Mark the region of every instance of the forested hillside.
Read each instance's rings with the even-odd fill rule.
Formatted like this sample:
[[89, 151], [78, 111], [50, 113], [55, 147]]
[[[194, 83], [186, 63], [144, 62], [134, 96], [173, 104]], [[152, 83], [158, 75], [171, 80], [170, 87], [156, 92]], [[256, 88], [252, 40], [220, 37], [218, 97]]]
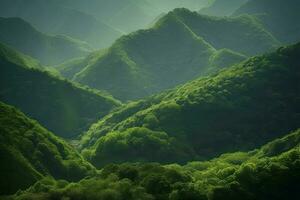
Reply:
[[299, 106], [300, 76], [299, 67], [300, 44], [278, 49], [276, 52], [252, 58], [228, 69], [211, 76], [193, 81], [168, 92], [137, 103], [130, 104], [110, 114], [92, 126], [82, 140], [84, 154], [95, 166], [102, 166], [108, 163], [119, 163], [127, 161], [157, 161], [166, 163], [175, 162], [183, 162], [193, 159], [207, 159], [225, 152], [231, 152], [241, 150], [249, 150], [299, 127]]
[[55, 136], [50, 132], [44, 128], [35, 121], [27, 117], [18, 110], [13, 107], [0, 102], [0, 129], [1, 133], [0, 138], [0, 159], [1, 157], [0, 173], [1, 177], [0, 182], [0, 195], [14, 194], [16, 192], [20, 189], [25, 189], [32, 185], [37, 181], [47, 176], [51, 176], [58, 179], [63, 179], [71, 181], [78, 181], [88, 175], [92, 175], [95, 171], [94, 167], [84, 160], [72, 147], [62, 140]]
[[[178, 85], [207, 73], [209, 68], [210, 60], [214, 59], [219, 50], [226, 48], [236, 52], [231, 52], [236, 55], [241, 54], [254, 55], [272, 49], [280, 43], [253, 18], [249, 16], [234, 18], [219, 18], [203, 16], [185, 9], [177, 9], [162, 18], [150, 29], [138, 31], [122, 37], [115, 42], [106, 52], [99, 52], [97, 60], [93, 55], [92, 61], [87, 64], [83, 63], [82, 71], [75, 75], [74, 80], [94, 88], [106, 90], [116, 97], [122, 100], [130, 100], [140, 98]], [[242, 55], [237, 57], [229, 55], [229, 59], [223, 58], [225, 60], [230, 60], [230, 65], [241, 61]]]
[[225, 154], [218, 158], [209, 161], [201, 162], [190, 162], [189, 164], [182, 166], [175, 164], [165, 166], [153, 163], [149, 163], [145, 164], [141, 163], [131, 164], [109, 165], [102, 170], [100, 176], [95, 178], [86, 179], [74, 184], [62, 184], [56, 181], [49, 179], [45, 179], [36, 184], [26, 191], [15, 196], [14, 199], [19, 200], [23, 200], [37, 196], [41, 199], [48, 200], [55, 198], [86, 199], [94, 199], [109, 200], [113, 199], [122, 200], [138, 200], [143, 199], [148, 200], [163, 199], [176, 200], [174, 199], [216, 200], [248, 199], [251, 200], [268, 200], [297, 199], [300, 195], [297, 184], [300, 180], [300, 150], [299, 148], [300, 136], [299, 130], [290, 134], [285, 137], [271, 142], [257, 150], [246, 153], [242, 152], [238, 152], [230, 154]]
[[0, 200], [299, 200], [300, 194], [300, 28], [298, 21], [300, 12], [300, 3], [295, 0], [201, 0], [0, 0]]
[[76, 136], [89, 127], [89, 125], [109, 112], [110, 110], [119, 105], [119, 102], [107, 95], [100, 92], [78, 86], [70, 82], [54, 76], [48, 72], [42, 71], [36, 67], [36, 63], [27, 57], [23, 57], [23, 55], [1, 44], [0, 49], [0, 100], [4, 102], [15, 106], [21, 109], [24, 113], [37, 120], [48, 129], [63, 137], [72, 137]]
[[50, 65], [54, 64], [58, 64], [64, 61], [69, 59], [88, 55], [93, 49], [87, 45], [87, 44], [62, 35], [53, 36], [42, 33], [37, 30], [27, 22], [19, 18], [0, 18], [0, 42], [4, 43], [34, 58], [39, 60], [43, 64]]

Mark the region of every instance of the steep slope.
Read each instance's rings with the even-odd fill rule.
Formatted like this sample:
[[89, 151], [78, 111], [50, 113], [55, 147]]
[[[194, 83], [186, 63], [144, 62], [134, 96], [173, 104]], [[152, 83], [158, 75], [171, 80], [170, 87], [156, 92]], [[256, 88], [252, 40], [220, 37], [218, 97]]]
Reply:
[[300, 2], [292, 0], [250, 0], [234, 13], [235, 15], [244, 14], [249, 14], [256, 15], [265, 25], [277, 38], [283, 42], [288, 43], [292, 43], [300, 41], [300, 26], [298, 20], [300, 17]]
[[63, 137], [73, 137], [78, 135], [94, 121], [105, 115], [113, 108], [119, 105], [118, 101], [107, 95], [89, 89], [85, 89], [72, 83], [53, 76], [48, 73], [32, 67], [28, 64], [24, 65], [21, 61], [25, 59], [21, 54], [3, 45], [0, 45], [0, 100], [6, 103], [16, 106], [29, 116], [37, 120], [48, 129]]
[[221, 0], [215, 0], [211, 5], [207, 7], [200, 10], [199, 12], [202, 14], [217, 16], [228, 16], [235, 12], [238, 8], [248, 1], [249, 0], [225, 0], [227, 1]]
[[0, 173], [1, 177], [0, 182], [0, 195], [16, 193], [15, 192], [20, 189], [25, 189], [33, 184], [38, 180], [45, 176], [52, 176], [58, 179], [65, 179], [71, 181], [77, 181], [92, 173], [95, 171], [93, 167], [80, 156], [73, 148], [44, 128], [35, 121], [30, 119], [18, 110], [1, 102], [0, 103], [0, 129], [1, 133], [0, 138], [0, 159], [1, 163], [0, 168]]
[[20, 17], [31, 23], [40, 30], [46, 33], [57, 34], [64, 34], [83, 41], [88, 42], [92, 46], [96, 48], [103, 48], [111, 45], [114, 40], [121, 36], [121, 32], [104, 23], [101, 19], [97, 19], [93, 16], [77, 10], [71, 9], [63, 5], [63, 1], [56, 2], [52, 0], [2, 0], [0, 3], [0, 16], [7, 17]]
[[[234, 18], [214, 18], [200, 15], [195, 12], [191, 12], [185, 9], [176, 9], [162, 18], [150, 29], [138, 31], [123, 37], [116, 41], [112, 47], [108, 49], [106, 53], [100, 52], [97, 60], [81, 68], [84, 69], [74, 77], [74, 80], [92, 87], [106, 90], [121, 100], [130, 100], [140, 98], [178, 85], [206, 73], [209, 66], [209, 59], [219, 50], [226, 48], [243, 54], [250, 55], [257, 54], [273, 48], [279, 44], [255, 19], [249, 16]], [[239, 57], [236, 61], [240, 61]]]
[[[93, 64], [88, 66], [75, 76], [75, 80], [79, 82], [95, 88], [100, 88], [108, 91], [116, 97], [122, 100], [136, 99], [151, 94], [187, 81], [199, 75], [204, 72], [207, 66], [209, 58], [216, 50], [195, 34], [172, 14], [170, 14], [161, 20], [152, 29], [138, 31], [123, 37], [116, 41], [112, 47], [105, 53], [99, 56], [98, 60]], [[170, 34], [175, 32], [177, 34]]]
[[[41, 199], [46, 200], [56, 198], [85, 199], [89, 200], [96, 199], [101, 199], [105, 200], [114, 199], [129, 199], [134, 200], [143, 199], [152, 200], [156, 199], [167, 200], [173, 199], [196, 200], [230, 200], [234, 199], [265, 200], [271, 199], [275, 200], [290, 199], [297, 199], [300, 194], [298, 187], [298, 183], [300, 180], [299, 168], [300, 170], [300, 131], [298, 130], [283, 138], [271, 142], [259, 149], [249, 152], [239, 152], [223, 155], [218, 158], [204, 162], [192, 162], [186, 165], [182, 166], [175, 164], [165, 166], [151, 163], [144, 163], [111, 165], [107, 166], [102, 170], [99, 178], [92, 178], [83, 180], [77, 183], [63, 185], [53, 180], [46, 179], [41, 181], [26, 191], [19, 193], [12, 198], [17, 200], [30, 199], [37, 196]], [[265, 153], [267, 151], [272, 153], [272, 155]], [[40, 185], [43, 185], [43, 190], [40, 189]]]
[[44, 34], [38, 31], [27, 22], [19, 18], [0, 18], [0, 41], [15, 48], [16, 49], [35, 58], [39, 60], [44, 64], [51, 65], [60, 63], [68, 59], [74, 58], [80, 56], [84, 56], [91, 52], [92, 49], [86, 44], [75, 40], [65, 36], [52, 36]]
[[263, 26], [256, 18], [247, 15], [238, 17], [216, 17], [204, 16], [199, 14], [195, 12], [191, 12], [185, 9], [177, 9], [173, 12], [175, 12], [178, 18], [196, 34], [200, 36], [214, 47], [218, 49], [226, 48], [246, 55], [255, 55], [263, 53], [274, 48], [280, 44]]
[[211, 76], [193, 81], [173, 90], [140, 102], [131, 104], [110, 114], [91, 127], [82, 139], [83, 152], [96, 166], [102, 166], [108, 162], [139, 161], [182, 162], [193, 159], [206, 159], [225, 152], [241, 150], [247, 150], [253, 148], [299, 127], [299, 112], [300, 76], [299, 67], [300, 43], [296, 45], [279, 49], [273, 53], [251, 58], [247, 61]]

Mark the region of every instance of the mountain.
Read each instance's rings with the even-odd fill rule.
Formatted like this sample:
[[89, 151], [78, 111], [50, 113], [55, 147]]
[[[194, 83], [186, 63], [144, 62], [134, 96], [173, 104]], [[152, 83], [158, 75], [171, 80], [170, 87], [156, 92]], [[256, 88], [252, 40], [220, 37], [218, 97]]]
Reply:
[[[210, 60], [221, 49], [230, 49], [238, 54], [253, 55], [272, 49], [280, 43], [268, 32], [253, 18], [249, 16], [245, 16], [234, 18], [219, 18], [203, 16], [185, 9], [176, 9], [163, 17], [150, 29], [138, 31], [122, 37], [115, 42], [106, 52], [100, 52], [97, 59], [93, 55], [93, 61], [85, 66], [81, 66], [81, 71], [74, 76], [74, 80], [94, 88], [106, 90], [117, 98], [123, 100], [129, 100], [136, 99], [168, 89], [195, 78], [206, 73], [208, 69]], [[236, 62], [240, 61], [239, 57]]]
[[39, 60], [44, 64], [48, 65], [57, 64], [69, 59], [81, 56], [84, 56], [91, 52], [92, 50], [87, 44], [70, 38], [66, 36], [59, 36], [61, 35], [53, 36], [47, 35], [36, 30], [35, 28], [25, 21], [19, 18], [0, 18], [0, 40], [1, 42], [11, 46], [16, 49], [35, 58]]
[[83, 12], [94, 16], [98, 19], [104, 21], [114, 27], [118, 29], [128, 33], [140, 29], [145, 28], [158, 16], [162, 13], [167, 12], [174, 9], [174, 8], [183, 7], [189, 8], [193, 10], [198, 10], [202, 7], [208, 4], [208, 0], [184, 0], [186, 1], [178, 0], [89, 0], [88, 4], [83, 0], [52, 0], [52, 1], [69, 8], [79, 10]]
[[79, 86], [50, 74], [51, 73], [32, 67], [36, 65], [31, 63], [29, 58], [28, 62], [28, 57], [24, 57], [19, 53], [3, 45], [0, 45], [0, 100], [21, 109], [27, 115], [37, 120], [48, 129], [63, 137], [75, 137], [88, 127], [92, 123], [107, 114], [113, 108], [121, 104], [109, 96], [98, 91], [93, 91], [90, 89]]
[[87, 162], [69, 145], [44, 128], [35, 121], [27, 117], [21, 112], [13, 107], [0, 102], [0, 128], [1, 132], [0, 139], [0, 162], [1, 160], [0, 171], [1, 176], [0, 185], [0, 195], [14, 194], [16, 192], [20, 189], [25, 189], [44, 177], [47, 176], [51, 176], [58, 179], [65, 179], [71, 181], [77, 181], [90, 174], [95, 173], [95, 169]]
[[134, 103], [129, 104], [111, 113], [95, 124], [89, 130], [82, 138], [81, 142], [84, 155], [94, 164], [99, 167], [109, 163], [152, 161], [167, 163], [211, 158], [222, 153], [253, 149], [267, 142], [288, 132], [299, 128], [299, 115], [300, 109], [299, 105], [300, 77], [299, 67], [300, 43], [292, 46], [280, 48], [273, 53], [255, 57], [210, 76], [198, 79], [156, 96]]
[[248, 1], [249, 0], [225, 0], [227, 1], [221, 0], [215, 0], [211, 5], [205, 8], [202, 8], [199, 12], [202, 14], [217, 16], [228, 16], [235, 12], [238, 8]]
[[[203, 162], [191, 162], [183, 166], [176, 164], [166, 165], [162, 165], [155, 163], [139, 163], [131, 164], [127, 163], [118, 165], [109, 165], [103, 168], [99, 177], [91, 178], [83, 180], [77, 183], [66, 183], [63, 185], [54, 180], [48, 179], [43, 180], [26, 191], [20, 192], [12, 197], [13, 199], [20, 200], [31, 199], [37, 196], [41, 199], [45, 200], [66, 198], [75, 199], [101, 199], [105, 200], [114, 199], [128, 199], [133, 200], [144, 199], [151, 200], [158, 199], [165, 200], [170, 199], [221, 200], [244, 199], [268, 200], [295, 199], [299, 197], [298, 183], [300, 179], [299, 169], [300, 167], [300, 131], [298, 130], [282, 138], [273, 141], [256, 150], [249, 152], [240, 152], [225, 154], [215, 159]], [[43, 185], [43, 190], [40, 189], [40, 185]]]
[[300, 15], [299, 11], [300, 9], [300, 2], [292, 0], [250, 0], [234, 13], [234, 15], [247, 14], [255, 15], [256, 17], [260, 19], [267, 28], [281, 41], [287, 43], [292, 43], [300, 41], [300, 26], [298, 22]]
[[123, 34], [121, 32], [104, 23], [101, 19], [97, 19], [93, 16], [87, 13], [64, 6], [64, 1], [55, 2], [54, 0], [2, 0], [0, 3], [0, 16], [5, 17], [19, 17], [24, 19], [32, 24], [43, 32], [53, 34], [66, 35], [86, 42], [95, 48], [104, 48], [111, 45], [113, 41]]

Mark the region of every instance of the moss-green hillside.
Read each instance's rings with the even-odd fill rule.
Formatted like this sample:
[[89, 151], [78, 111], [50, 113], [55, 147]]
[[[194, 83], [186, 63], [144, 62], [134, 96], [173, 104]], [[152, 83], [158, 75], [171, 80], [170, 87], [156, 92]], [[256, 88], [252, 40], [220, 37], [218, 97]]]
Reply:
[[[139, 98], [165, 90], [186, 82], [207, 73], [211, 59], [217, 51], [226, 48], [239, 54], [252, 55], [267, 51], [279, 44], [273, 36], [263, 28], [261, 24], [252, 17], [248, 16], [233, 18], [219, 18], [203, 16], [185, 9], [176, 9], [160, 19], [152, 28], [138, 31], [122, 37], [113, 44], [105, 53], [101, 52], [96, 60], [86, 65], [79, 73], [74, 76], [74, 80], [92, 87], [106, 90], [121, 100], [130, 100]], [[242, 59], [239, 57], [232, 57], [230, 54], [230, 59], [237, 58], [236, 62]], [[224, 57], [229, 54], [223, 54]]]
[[0, 42], [4, 43], [34, 58], [39, 60], [43, 64], [51, 65], [60, 63], [68, 59], [74, 58], [80, 56], [84, 56], [91, 52], [92, 49], [85, 43], [72, 39], [69, 37], [60, 35], [56, 36], [47, 35], [36, 30], [35, 28], [25, 21], [19, 18], [0, 18]]
[[90, 174], [94, 173], [95, 169], [87, 162], [69, 145], [44, 128], [35, 121], [30, 119], [18, 110], [13, 107], [0, 102], [0, 163], [1, 161], [0, 170], [1, 177], [0, 182], [0, 195], [12, 194], [21, 189], [25, 189], [33, 184], [38, 180], [46, 176], [51, 176], [58, 179], [65, 179], [71, 181], [77, 181]]
[[259, 149], [249, 152], [240, 152], [225, 154], [213, 160], [202, 162], [191, 162], [183, 166], [176, 164], [166, 165], [138, 163], [134, 164], [109, 165], [103, 168], [99, 177], [83, 180], [78, 183], [72, 184], [45, 179], [36, 184], [28, 190], [13, 197], [11, 199], [21, 200], [35, 197], [44, 200], [60, 198], [81, 199], [85, 199], [90, 200], [94, 199], [109, 200], [113, 199], [120, 200], [182, 200], [230, 200], [234, 199], [261, 200], [268, 200], [297, 199], [300, 194], [298, 189], [300, 162], [300, 131], [298, 130], [285, 137], [271, 142]]
[[276, 52], [253, 58], [213, 75], [190, 82], [173, 90], [140, 102], [130, 104], [110, 114], [92, 126], [82, 140], [85, 156], [98, 166], [102, 166], [108, 162], [139, 161], [182, 162], [193, 159], [206, 159], [223, 153], [254, 148], [264, 143], [299, 127], [299, 82], [300, 78], [299, 67], [300, 43], [293, 46], [280, 48]]
[[20, 109], [29, 116], [37, 120], [48, 129], [63, 137], [74, 137], [78, 135], [83, 131], [89, 127], [89, 125], [105, 115], [112, 109], [121, 104], [111, 97], [103, 93], [79, 86], [50, 74], [49, 73], [36, 68], [34, 62], [21, 54], [3, 45], [0, 45], [0, 100], [4, 102], [15, 106]]

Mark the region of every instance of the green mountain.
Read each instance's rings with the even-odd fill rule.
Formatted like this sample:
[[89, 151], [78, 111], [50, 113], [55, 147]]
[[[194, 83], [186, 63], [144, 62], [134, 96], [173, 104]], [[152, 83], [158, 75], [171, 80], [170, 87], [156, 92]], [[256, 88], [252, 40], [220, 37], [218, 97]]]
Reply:
[[169, 11], [179, 7], [185, 7], [194, 10], [198, 10], [208, 4], [208, 0], [145, 0], [109, 0], [111, 1], [103, 0], [89, 0], [89, 4], [84, 0], [52, 0], [52, 2], [55, 2], [60, 5], [62, 4], [66, 7], [82, 11], [82, 12], [90, 14], [94, 16], [98, 19], [104, 21], [112, 26], [129, 33], [129, 32], [138, 30], [139, 29], [145, 28], [159, 15], [164, 12], [169, 12]]
[[85, 199], [90, 200], [94, 199], [109, 200], [113, 199], [122, 200], [128, 199], [133, 200], [145, 199], [146, 200], [174, 200], [178, 199], [193, 200], [230, 200], [234, 199], [263, 200], [268, 200], [297, 199], [300, 194], [298, 187], [298, 183], [300, 179], [299, 168], [300, 170], [300, 131], [298, 130], [280, 139], [274, 140], [261, 148], [250, 152], [240, 152], [225, 154], [213, 160], [202, 162], [191, 162], [183, 166], [177, 164], [165, 165], [161, 165], [153, 163], [145, 163], [110, 165], [106, 166], [101, 172], [100, 177], [92, 178], [83, 180], [77, 183], [67, 184], [60, 184], [56, 181], [49, 179], [45, 179], [36, 184], [26, 191], [20, 192], [11, 199], [20, 200], [30, 199], [34, 197], [45, 200], [66, 198], [73, 199]]
[[50, 176], [59, 179], [65, 179], [71, 181], [78, 181], [86, 176], [95, 172], [95, 169], [87, 162], [69, 145], [44, 128], [35, 121], [30, 119], [21, 112], [13, 107], [0, 102], [0, 129], [1, 133], [0, 138], [0, 162], [1, 160], [0, 171], [1, 178], [0, 181], [0, 195], [14, 194], [16, 192], [20, 189], [25, 189], [32, 185], [39, 180], [46, 176]]
[[[253, 18], [249, 16], [244, 16], [236, 18], [218, 18], [203, 16], [185, 9], [176, 9], [162, 18], [150, 29], [138, 31], [122, 37], [115, 42], [106, 52], [99, 52], [97, 61], [94, 54], [92, 61], [87, 65], [78, 68], [84, 69], [74, 76], [74, 80], [94, 88], [106, 90], [119, 99], [124, 100], [130, 100], [139, 98], [168, 89], [205, 74], [210, 67], [210, 60], [219, 54], [218, 50], [225, 49], [230, 49], [238, 54], [254, 55], [273, 48], [279, 44], [269, 32], [265, 31], [261, 25]], [[240, 55], [235, 62], [241, 61]], [[237, 58], [234, 56], [230, 56], [230, 59]], [[224, 57], [229, 54], [223, 54]]]
[[202, 8], [199, 12], [202, 14], [217, 16], [228, 16], [235, 12], [238, 8], [248, 1], [249, 0], [225, 0], [227, 1], [221, 0], [214, 0], [214, 1], [212, 4], [205, 8]]
[[292, 0], [250, 0], [234, 13], [235, 15], [244, 14], [249, 14], [254, 15], [261, 20], [266, 27], [281, 41], [287, 43], [292, 43], [300, 41], [300, 26], [298, 20], [300, 17], [300, 2]]
[[0, 100], [11, 105], [18, 107], [27, 115], [37, 120], [48, 129], [63, 137], [73, 137], [78, 135], [92, 123], [108, 113], [113, 108], [119, 105], [118, 101], [107, 95], [87, 88], [83, 88], [70, 82], [54, 76], [49, 73], [36, 68], [36, 64], [26, 57], [3, 45], [0, 45]]
[[86, 42], [90, 45], [96, 48], [102, 48], [110, 46], [114, 40], [121, 36], [121, 32], [104, 23], [100, 20], [91, 15], [68, 7], [64, 5], [63, 1], [56, 2], [53, 0], [2, 0], [0, 3], [0, 16], [5, 17], [21, 17], [32, 24], [43, 32], [53, 34], [63, 34]]
[[201, 36], [206, 41], [210, 44], [217, 49], [227, 48], [249, 56], [263, 53], [279, 45], [279, 43], [263, 26], [260, 22], [253, 17], [246, 15], [232, 18], [228, 17], [216, 17], [204, 16], [199, 14], [195, 12], [191, 12], [185, 9], [177, 9], [175, 11], [177, 17], [197, 35]]
[[85, 43], [72, 39], [66, 36], [52, 36], [44, 34], [38, 31], [27, 22], [19, 18], [0, 18], [0, 41], [14, 48], [39, 60], [44, 64], [51, 65], [60, 63], [66, 60], [80, 56], [84, 56], [91, 52], [92, 49]]
[[299, 127], [299, 106], [300, 76], [299, 67], [300, 44], [287, 47], [279, 48], [276, 52], [251, 58], [246, 61], [210, 76], [193, 81], [172, 90], [139, 102], [129, 104], [111, 113], [94, 125], [90, 129], [82, 138], [82, 145], [83, 153], [95, 166], [102, 166], [108, 163], [119, 163], [129, 161], [156, 161], [165, 163], [176, 162], [183, 162], [195, 159], [207, 159], [225, 152], [232, 152], [242, 150], [248, 150], [256, 147]]

